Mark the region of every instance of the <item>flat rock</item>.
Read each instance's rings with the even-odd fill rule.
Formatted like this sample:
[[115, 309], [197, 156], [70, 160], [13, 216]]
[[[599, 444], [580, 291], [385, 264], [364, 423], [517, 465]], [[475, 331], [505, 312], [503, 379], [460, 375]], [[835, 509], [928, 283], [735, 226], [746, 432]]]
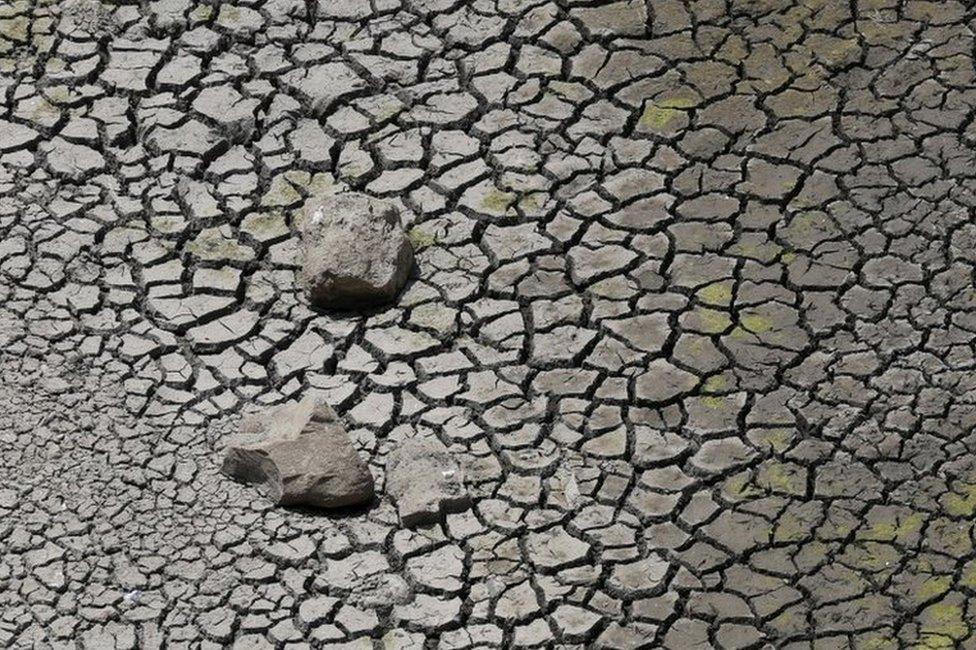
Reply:
[[413, 265], [413, 249], [401, 226], [397, 209], [391, 203], [358, 193], [343, 193], [322, 198], [314, 198], [306, 205], [306, 218], [302, 227], [303, 281], [310, 301], [316, 305], [328, 308], [349, 309], [375, 306], [392, 301], [405, 284]]
[[401, 524], [409, 527], [438, 521], [443, 513], [461, 512], [469, 506], [469, 496], [465, 487], [463, 473], [449, 451], [439, 441], [430, 439], [410, 439], [403, 442], [390, 454], [386, 465], [387, 489], [397, 506]]
[[373, 479], [367, 466], [360, 457], [335, 413], [329, 406], [313, 397], [307, 397], [298, 402], [292, 402], [247, 419], [242, 423], [241, 432], [225, 446], [221, 471], [232, 478], [249, 483], [254, 483], [276, 503], [282, 505], [303, 505], [322, 508], [334, 508], [358, 504], [372, 499], [374, 492]]

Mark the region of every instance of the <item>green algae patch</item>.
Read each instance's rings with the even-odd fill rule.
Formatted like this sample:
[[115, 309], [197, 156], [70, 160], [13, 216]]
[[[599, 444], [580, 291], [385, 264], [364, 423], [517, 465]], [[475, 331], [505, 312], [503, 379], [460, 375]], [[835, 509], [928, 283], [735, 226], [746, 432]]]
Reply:
[[501, 214], [505, 213], [508, 209], [516, 200], [515, 194], [501, 191], [502, 190], [494, 189], [489, 191], [481, 198], [480, 207], [492, 213]]
[[419, 252], [437, 244], [438, 240], [437, 236], [422, 229], [416, 226], [407, 231], [407, 236], [415, 252]]
[[757, 314], [752, 313], [743, 315], [740, 319], [743, 328], [748, 331], [755, 334], [763, 334], [771, 331], [774, 327], [772, 321], [767, 317]]
[[539, 192], [527, 194], [520, 197], [517, 202], [517, 207], [521, 210], [532, 213], [538, 211], [542, 206], [544, 202], [543, 193]]
[[281, 175], [273, 179], [271, 186], [268, 191], [261, 199], [261, 205], [267, 207], [278, 207], [294, 205], [301, 201], [301, 196], [292, 184]]
[[756, 482], [758, 486], [774, 493], [796, 496], [803, 496], [806, 491], [806, 480], [805, 471], [802, 467], [789, 463], [784, 463], [774, 460], [770, 460], [763, 464], [759, 469]]
[[963, 617], [963, 610], [960, 605], [943, 601], [931, 605], [923, 610], [920, 616], [920, 642], [917, 648], [922, 649], [947, 648], [954, 647], [954, 642], [965, 638], [969, 633], [969, 627]]
[[637, 124], [653, 130], [663, 130], [668, 128], [676, 119], [681, 117], [687, 109], [693, 108], [697, 104], [694, 100], [685, 98], [673, 98], [659, 101], [648, 102]]
[[891, 544], [868, 541], [862, 541], [850, 546], [844, 555], [844, 564], [856, 570], [872, 573], [891, 572], [898, 564], [899, 560], [903, 555], [901, 551]]
[[211, 19], [214, 9], [210, 6], [201, 4], [196, 6], [190, 13], [189, 16], [192, 21], [205, 21]]
[[925, 515], [921, 513], [913, 513], [909, 515], [893, 517], [889, 519], [874, 522], [857, 533], [858, 539], [881, 542], [898, 542], [904, 544], [920, 531], [925, 521]]
[[860, 650], [894, 650], [898, 648], [898, 644], [893, 638], [877, 635], [873, 635], [866, 638], [861, 639], [856, 647]]
[[976, 590], [976, 560], [970, 560], [964, 565], [960, 575], [959, 583], [958, 584], [973, 590]]
[[728, 330], [732, 326], [732, 321], [729, 314], [722, 311], [706, 308], [700, 308], [691, 312], [690, 317], [689, 329], [705, 334], [719, 334]]
[[776, 522], [773, 528], [772, 535], [774, 543], [789, 543], [798, 542], [808, 538], [812, 535], [812, 531], [809, 521], [802, 519], [791, 512], [787, 511], [782, 514]]
[[748, 439], [755, 445], [760, 448], [766, 448], [774, 452], [779, 453], [785, 452], [790, 446], [794, 437], [794, 432], [789, 429], [783, 428], [777, 428], [775, 429], [752, 429], [747, 432]]
[[708, 304], [722, 306], [728, 306], [731, 302], [733, 296], [731, 283], [727, 282], [717, 282], [704, 287], [695, 293], [699, 299]]
[[713, 375], [706, 380], [703, 386], [702, 391], [706, 393], [718, 393], [726, 390], [728, 383], [727, 379], [722, 375]]
[[945, 494], [940, 498], [940, 502], [947, 515], [960, 517], [972, 517], [976, 511], [976, 484], [962, 482], [958, 482], [953, 485], [952, 491]]
[[700, 404], [705, 408], [711, 410], [724, 410], [727, 405], [726, 401], [722, 396], [706, 395], [700, 398]]
[[736, 502], [748, 500], [762, 495], [762, 491], [753, 484], [750, 472], [743, 472], [729, 477], [723, 482], [721, 490], [726, 500]]
[[925, 579], [912, 596], [916, 604], [919, 604], [930, 601], [947, 593], [952, 586], [952, 576], [948, 575], [934, 575]]

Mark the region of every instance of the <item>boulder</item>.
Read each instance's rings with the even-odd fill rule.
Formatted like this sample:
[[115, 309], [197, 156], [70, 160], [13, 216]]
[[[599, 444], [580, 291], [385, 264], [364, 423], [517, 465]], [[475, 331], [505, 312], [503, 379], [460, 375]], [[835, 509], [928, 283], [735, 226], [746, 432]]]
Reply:
[[301, 229], [302, 247], [302, 281], [311, 303], [324, 308], [353, 309], [376, 306], [393, 301], [406, 282], [414, 263], [413, 249], [401, 225], [397, 208], [391, 203], [362, 194], [350, 192], [312, 199], [306, 204], [305, 219]]
[[386, 488], [397, 506], [401, 524], [408, 527], [439, 521], [443, 513], [459, 512], [468, 508], [471, 502], [465, 487], [463, 473], [449, 451], [440, 441], [432, 439], [409, 439], [402, 442], [390, 455], [386, 464]]
[[240, 433], [225, 444], [221, 471], [232, 478], [248, 483], [254, 483], [275, 503], [283, 505], [302, 505], [323, 508], [336, 508], [370, 501], [374, 494], [373, 478], [367, 466], [360, 457], [334, 411], [326, 404], [308, 396], [299, 402], [292, 402], [244, 420]]

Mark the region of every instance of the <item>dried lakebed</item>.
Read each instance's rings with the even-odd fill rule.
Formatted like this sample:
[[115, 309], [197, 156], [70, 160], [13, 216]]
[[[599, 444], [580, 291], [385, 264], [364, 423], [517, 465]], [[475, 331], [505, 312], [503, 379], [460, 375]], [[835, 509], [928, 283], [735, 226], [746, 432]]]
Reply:
[[[446, 648], [502, 647], [823, 648], [971, 647], [976, 641], [974, 290], [976, 185], [973, 58], [976, 11], [961, 3], [875, 0], [636, 1], [267, 0], [11, 1], [0, 3], [0, 524], [0, 646], [18, 648]], [[331, 404], [376, 483], [373, 502], [328, 513], [281, 506], [219, 473], [219, 450], [249, 413], [314, 394]], [[298, 214], [308, 196], [355, 190], [397, 204], [415, 254], [416, 272], [390, 307], [336, 313], [310, 307], [300, 285]], [[422, 493], [390, 489], [410, 459], [390, 462], [395, 448], [414, 437], [436, 437], [458, 461], [469, 502], [431, 523], [408, 527]]]

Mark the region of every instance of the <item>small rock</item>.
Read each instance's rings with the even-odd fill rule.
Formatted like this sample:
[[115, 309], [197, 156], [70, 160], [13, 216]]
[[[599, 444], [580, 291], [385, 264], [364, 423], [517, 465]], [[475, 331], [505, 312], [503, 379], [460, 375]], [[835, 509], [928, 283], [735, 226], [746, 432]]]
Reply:
[[469, 506], [469, 496], [464, 485], [463, 473], [449, 452], [439, 441], [426, 439], [411, 439], [403, 442], [392, 452], [386, 464], [387, 480], [387, 489], [397, 505], [401, 524], [410, 527], [439, 520], [442, 512], [461, 512]]
[[345, 309], [373, 306], [392, 301], [405, 284], [413, 265], [413, 250], [401, 226], [397, 208], [388, 202], [357, 193], [342, 193], [312, 200], [306, 207], [306, 218], [302, 227], [303, 279], [310, 301], [321, 307]]
[[326, 404], [313, 397], [307, 397], [299, 402], [286, 404], [258, 416], [246, 419], [239, 434], [226, 445], [221, 471], [234, 479], [259, 485], [274, 502], [283, 505], [303, 505], [325, 508], [343, 507], [369, 501], [374, 495], [373, 480], [368, 468], [359, 455], [333, 410]]

